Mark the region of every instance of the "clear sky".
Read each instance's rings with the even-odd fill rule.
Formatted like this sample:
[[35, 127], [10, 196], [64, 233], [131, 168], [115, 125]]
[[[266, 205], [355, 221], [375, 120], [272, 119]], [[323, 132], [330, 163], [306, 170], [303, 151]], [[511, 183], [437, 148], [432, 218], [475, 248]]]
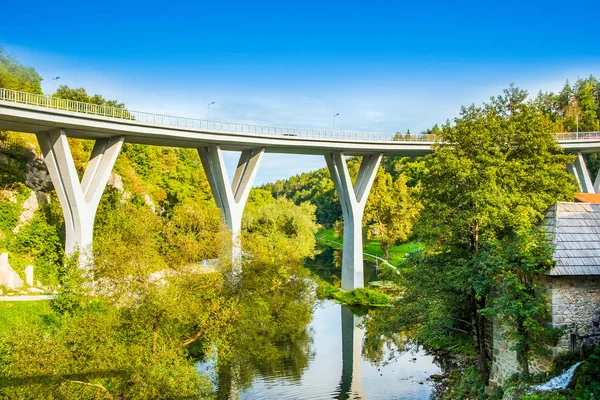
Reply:
[[[335, 122], [338, 129], [393, 132], [410, 130], [414, 133], [456, 116], [462, 104], [481, 103], [513, 82], [534, 94], [539, 90], [559, 90], [567, 79], [600, 74], [600, 1], [585, 0], [571, 3], [551, 1], [439, 2], [361, 1], [330, 2], [322, 1], [235, 2], [214, 0], [189, 3], [120, 1], [85, 2], [55, 1], [4, 2], [0, 9], [3, 16], [0, 45], [24, 63], [35, 67], [44, 78], [43, 91], [53, 92], [60, 82], [124, 102], [131, 109], [205, 118], [208, 103], [214, 101], [210, 118], [282, 126], [331, 128], [333, 114], [340, 113]], [[267, 155], [257, 177], [258, 184], [325, 166], [320, 157]], [[49, 79], [60, 75], [59, 82]], [[234, 163], [232, 154], [227, 164]]]

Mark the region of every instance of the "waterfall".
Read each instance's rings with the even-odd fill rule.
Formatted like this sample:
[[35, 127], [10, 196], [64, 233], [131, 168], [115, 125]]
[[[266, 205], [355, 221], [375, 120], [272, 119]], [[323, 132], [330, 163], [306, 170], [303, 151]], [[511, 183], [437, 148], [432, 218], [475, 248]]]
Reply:
[[532, 390], [541, 391], [549, 391], [559, 389], [565, 389], [570, 382], [577, 368], [582, 362], [578, 362], [561, 374], [551, 379], [545, 383], [535, 385], [531, 387]]

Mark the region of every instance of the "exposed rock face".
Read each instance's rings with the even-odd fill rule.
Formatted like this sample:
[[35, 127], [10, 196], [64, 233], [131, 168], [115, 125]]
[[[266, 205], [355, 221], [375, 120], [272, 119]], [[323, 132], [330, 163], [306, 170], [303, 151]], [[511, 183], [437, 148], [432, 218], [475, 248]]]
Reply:
[[36, 192], [47, 192], [53, 189], [53, 185], [50, 177], [46, 167], [43, 161], [39, 158], [35, 158], [27, 164], [26, 176], [25, 177], [26, 179], [25, 184], [29, 187]]
[[17, 234], [22, 227], [31, 221], [34, 217], [34, 213], [39, 207], [38, 197], [35, 191], [32, 191], [28, 199], [24, 202], [22, 206], [23, 210], [20, 216], [19, 215], [19, 220], [13, 231], [14, 234]]
[[0, 256], [0, 285], [4, 286], [9, 289], [17, 289], [23, 287], [23, 280], [19, 276], [9, 264], [8, 259], [8, 253], [2, 253]]
[[109, 177], [108, 181], [107, 182], [107, 186], [112, 187], [121, 193], [124, 193], [125, 191], [124, 185], [121, 176], [113, 172], [112, 172]]

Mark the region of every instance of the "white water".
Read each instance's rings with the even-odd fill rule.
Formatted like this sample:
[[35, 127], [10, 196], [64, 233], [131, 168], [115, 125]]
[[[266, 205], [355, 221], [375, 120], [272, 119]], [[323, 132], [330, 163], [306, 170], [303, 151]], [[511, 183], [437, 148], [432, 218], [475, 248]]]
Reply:
[[531, 387], [532, 390], [541, 391], [549, 391], [559, 389], [565, 389], [570, 382], [577, 368], [582, 362], [578, 362], [571, 367], [560, 375], [553, 378], [547, 382], [542, 384], [535, 385]]

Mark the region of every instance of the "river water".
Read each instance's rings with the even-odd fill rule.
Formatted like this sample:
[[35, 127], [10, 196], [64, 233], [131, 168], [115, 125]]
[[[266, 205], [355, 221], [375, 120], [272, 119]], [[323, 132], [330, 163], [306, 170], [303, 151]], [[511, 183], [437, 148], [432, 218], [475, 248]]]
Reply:
[[[413, 347], [398, 349], [398, 340], [386, 340], [374, 357], [365, 346], [366, 331], [362, 325], [363, 317], [355, 314], [350, 308], [329, 300], [317, 302], [313, 310], [312, 319], [306, 328], [308, 340], [301, 342], [303, 356], [289, 356], [290, 352], [283, 350], [288, 355], [279, 362], [263, 367], [256, 367], [250, 380], [241, 385], [236, 385], [235, 379], [236, 373], [229, 369], [227, 374], [216, 374], [213, 363], [199, 363], [198, 370], [202, 373], [211, 376], [218, 394], [217, 399], [364, 399], [430, 399], [433, 391], [432, 382], [427, 380], [432, 374], [440, 374], [440, 369], [435, 363], [433, 357]], [[241, 358], [238, 362], [238, 375], [248, 375], [241, 371], [254, 361]]]

